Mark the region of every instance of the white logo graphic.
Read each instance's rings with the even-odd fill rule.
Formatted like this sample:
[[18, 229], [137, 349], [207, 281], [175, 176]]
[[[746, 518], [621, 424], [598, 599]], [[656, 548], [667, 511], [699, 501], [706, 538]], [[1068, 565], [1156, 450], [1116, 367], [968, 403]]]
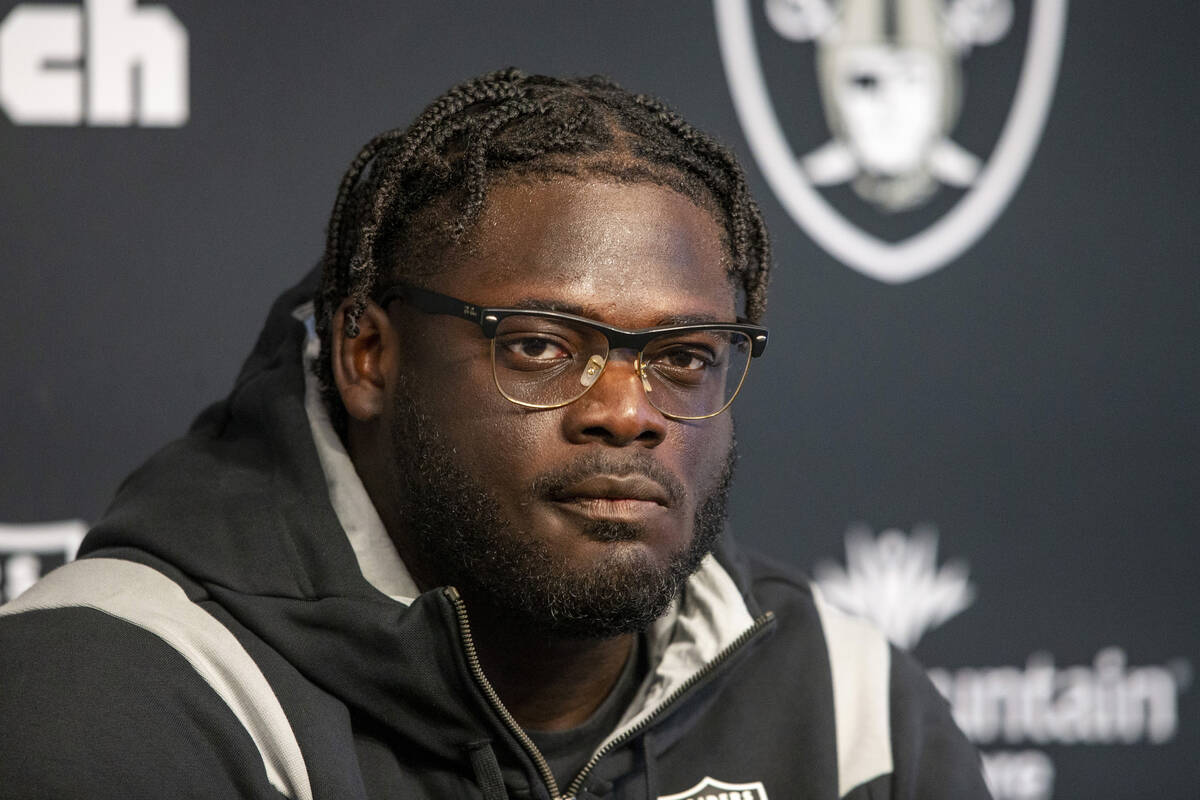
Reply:
[[[1013, 16], [1011, 0], [764, 0], [767, 19], [774, 32], [792, 41], [815, 41], [818, 82], [831, 141], [798, 158], [785, 137], [770, 98], [757, 49], [750, 0], [715, 0], [718, 35], [727, 77], [745, 135], [767, 181], [795, 221], [827, 252], [865, 275], [890, 283], [906, 282], [929, 273], [961, 254], [985, 232], [1008, 202], [1024, 174], [1043, 129], [1057, 75], [1066, 19], [1067, 0], [1034, 0], [1027, 48], [1014, 102], [994, 151], [986, 164], [949, 137], [958, 118], [962, 97], [961, 61], [973, 46], [996, 43], [1008, 32]], [[943, 184], [969, 190], [938, 222], [902, 241], [891, 243], [865, 232], [837, 212], [815, 188], [848, 182], [860, 197], [884, 211], [897, 211], [921, 205]]]
[[135, 0], [86, 0], [82, 6], [23, 3], [14, 7], [0, 24], [0, 106], [14, 123], [22, 125], [70, 125], [127, 126], [180, 127], [189, 119], [187, 32], [170, 10], [161, 6], [139, 6]]
[[88, 528], [87, 524], [79, 520], [66, 521], [18, 525], [0, 524], [0, 561], [3, 565], [2, 592], [0, 602], [6, 602], [15, 598], [35, 583], [44, 572], [42, 556], [57, 556], [66, 561], [72, 561]]
[[756, 782], [737, 784], [728, 783], [714, 779], [710, 777], [706, 777], [694, 786], [682, 792], [665, 796], [660, 796], [657, 800], [769, 800], [762, 782]]
[[924, 632], [943, 623], [969, 606], [974, 598], [974, 590], [967, 579], [968, 567], [961, 561], [950, 562], [938, 569], [936, 563], [938, 538], [936, 529], [930, 525], [915, 526], [911, 539], [898, 529], [884, 530], [876, 539], [867, 525], [854, 525], [848, 530], [845, 539], [847, 565], [845, 569], [833, 562], [821, 562], [814, 570], [815, 580], [829, 601], [848, 612], [872, 620], [895, 645], [908, 649], [915, 646]]
[[[1130, 666], [1124, 648], [1112, 646], [1101, 649], [1090, 664], [1058, 667], [1049, 652], [1030, 654], [1024, 666], [930, 668], [929, 679], [949, 701], [955, 721], [970, 740], [979, 746], [1167, 744], [1175, 739], [1179, 726], [1179, 695], [1193, 682], [1193, 666], [1185, 658], [1158, 665]], [[846, 535], [847, 567], [823, 561], [813, 571], [823, 595], [839, 607], [873, 621], [893, 643], [906, 648], [915, 645], [924, 632], [939, 625], [971, 605], [975, 595], [965, 562], [956, 561], [937, 567], [937, 532], [932, 525], [915, 526], [911, 537], [896, 529], [884, 530], [876, 539], [866, 525], [851, 526]], [[1017, 750], [984, 750], [982, 754], [986, 781], [995, 800], [1050, 800], [1056, 772], [1053, 760], [1043, 750], [1028, 747]]]

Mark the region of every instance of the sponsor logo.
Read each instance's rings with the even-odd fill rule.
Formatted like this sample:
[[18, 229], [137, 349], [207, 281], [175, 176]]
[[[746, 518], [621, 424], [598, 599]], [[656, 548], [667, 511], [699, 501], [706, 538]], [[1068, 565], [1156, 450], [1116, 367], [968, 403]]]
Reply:
[[729, 783], [717, 780], [710, 777], [706, 777], [696, 785], [679, 793], [659, 797], [658, 800], [769, 800], [762, 782], [756, 782], [737, 784]]
[[[864, 274], [888, 283], [908, 282], [939, 268], [969, 248], [999, 216], [1020, 183], [1040, 138], [1055, 85], [1065, 29], [1067, 0], [1033, 0], [1025, 53], [1011, 108], [987, 159], [956, 142], [954, 132], [961, 115], [996, 102], [984, 96], [976, 106], [964, 90], [963, 63], [974, 49], [1003, 41], [1014, 23], [1013, 0], [762, 0], [761, 36], [775, 37], [762, 51], [778, 52], [778, 43], [803, 43], [808, 50], [798, 64], [794, 48], [786, 65], [763, 63], [756, 23], [757, 0], [714, 0], [720, 48], [735, 106], [750, 147], [768, 183], [797, 224], [832, 256]], [[872, 219], [921, 208], [948, 186], [963, 195], [943, 214], [895, 241], [868, 230]], [[824, 110], [825, 137], [799, 143], [799, 156], [775, 108], [788, 111], [807, 96]], [[846, 184], [857, 203], [831, 202], [829, 189]], [[772, 100], [769, 82], [784, 96]]]
[[0, 602], [6, 602], [15, 598], [31, 586], [46, 572], [53, 568], [73, 559], [87, 530], [87, 524], [78, 520], [17, 525], [0, 523]]
[[178, 127], [186, 123], [189, 112], [188, 81], [188, 39], [186, 30], [170, 10], [162, 6], [139, 6], [135, 0], [87, 0], [81, 5], [21, 3], [13, 8], [0, 24], [0, 106], [12, 122], [19, 125], [62, 125]]
[[823, 593], [834, 604], [851, 613], [872, 620], [892, 642], [906, 649], [914, 647], [924, 632], [941, 624], [967, 608], [976, 595], [967, 578], [967, 566], [959, 560], [937, 568], [937, 531], [932, 525], [915, 526], [911, 538], [898, 529], [885, 530], [875, 539], [868, 525], [851, 526], [845, 535], [846, 568], [828, 560], [815, 566], [814, 576]]
[[[1131, 666], [1123, 648], [1111, 646], [1101, 648], [1090, 664], [1056, 666], [1054, 656], [1043, 651], [1028, 656], [1023, 666], [929, 668], [930, 679], [950, 703], [954, 719], [966, 735], [983, 749], [985, 776], [995, 800], [1049, 800], [1052, 796], [1056, 768], [1048, 753], [1028, 745], [1160, 745], [1175, 739], [1179, 724], [1179, 695], [1192, 684], [1192, 665], [1182, 658], [1163, 665]], [[966, 563], [960, 560], [937, 566], [938, 531], [931, 525], [915, 525], [910, 535], [893, 528], [874, 536], [867, 525], [851, 525], [845, 536], [846, 567], [823, 561], [814, 570], [814, 579], [831, 603], [875, 622], [895, 645], [908, 648], [916, 644], [922, 634], [967, 609], [975, 598]], [[986, 749], [999, 746], [1023, 749]]]
[[930, 679], [951, 702], [958, 725], [977, 744], [1032, 742], [1036, 744], [1161, 744], [1172, 740], [1178, 731], [1178, 695], [1191, 681], [1191, 668], [1183, 660], [1164, 665], [1130, 666], [1124, 649], [1112, 646], [1101, 649], [1090, 664], [1057, 667], [1052, 654], [1041, 652], [1030, 655], [1023, 666], [929, 670]]

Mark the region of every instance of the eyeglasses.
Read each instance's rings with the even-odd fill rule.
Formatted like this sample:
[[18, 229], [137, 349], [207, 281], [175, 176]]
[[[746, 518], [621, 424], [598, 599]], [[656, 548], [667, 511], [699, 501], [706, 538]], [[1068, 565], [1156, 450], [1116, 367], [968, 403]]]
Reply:
[[494, 382], [501, 395], [519, 406], [538, 409], [558, 408], [579, 399], [600, 378], [614, 349], [635, 350], [634, 366], [649, 401], [662, 415], [679, 420], [697, 420], [716, 416], [729, 407], [744, 382], [751, 358], [763, 355], [769, 334], [766, 328], [746, 323], [708, 323], [626, 330], [567, 313], [527, 309], [483, 307], [438, 293], [405, 284], [386, 289], [377, 301], [383, 307], [398, 299], [425, 313], [457, 317], [477, 323], [490, 342]]

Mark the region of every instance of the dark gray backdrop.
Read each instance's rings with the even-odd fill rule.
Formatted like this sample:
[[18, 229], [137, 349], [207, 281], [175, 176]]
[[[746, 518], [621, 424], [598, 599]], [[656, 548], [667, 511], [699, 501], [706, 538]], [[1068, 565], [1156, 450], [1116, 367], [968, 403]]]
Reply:
[[[1190, 671], [1198, 661], [1197, 492], [1200, 280], [1197, 275], [1197, 4], [1076, 2], [1070, 12], [1059, 82], [1036, 156], [1012, 201], [975, 247], [930, 276], [897, 286], [877, 282], [844, 266], [812, 242], [783, 210], [749, 151], [724, 74], [712, 7], [707, 3], [365, 2], [349, 4], [167, 2], [189, 38], [190, 117], [182, 128], [17, 126], [0, 114], [0, 290], [5, 312], [0, 383], [0, 523], [97, 518], [121, 478], [227, 390], [272, 298], [316, 261], [338, 178], [360, 144], [381, 129], [408, 122], [434, 95], [466, 76], [511, 64], [533, 71], [609, 74], [631, 88], [655, 92], [740, 155], [774, 235], [777, 264], [768, 319], [773, 341], [737, 406], [741, 454], [732, 525], [744, 541], [810, 569], [823, 560], [844, 564], [843, 535], [854, 524], [909, 533], [927, 523], [940, 531], [938, 561], [962, 559], [975, 593], [971, 606], [922, 638], [916, 655], [948, 675], [995, 677], [991, 689], [974, 685], [976, 739], [1008, 765], [997, 795], [1045, 798], [1050, 763], [1054, 797], [1196, 797], [1200, 792], [1200, 713]], [[1006, 740], [981, 721], [996, 681], [1030, 679], [1029, 656], [1052, 659], [1058, 706], [1108, 689], [1159, 725], [1075, 743], [1014, 729]], [[1010, 102], [1029, 5], [1020, 1], [1009, 42], [967, 59], [962, 135], [989, 146]], [[773, 41], [754, 2], [765, 59], [787, 60], [812, 77], [812, 46]], [[1098, 652], [1116, 647], [1128, 663], [1108, 685], [1093, 662]], [[792, 126], [823, 125], [819, 107], [783, 103]], [[956, 195], [944, 193], [925, 213], [947, 209]], [[891, 225], [868, 208], [861, 223]]]

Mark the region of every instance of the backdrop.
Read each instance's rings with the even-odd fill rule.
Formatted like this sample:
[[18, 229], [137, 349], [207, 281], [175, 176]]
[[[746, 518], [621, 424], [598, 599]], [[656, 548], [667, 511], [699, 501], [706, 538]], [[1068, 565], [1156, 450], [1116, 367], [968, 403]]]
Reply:
[[0, 220], [3, 359], [0, 363], [0, 592], [8, 598], [72, 554], [87, 521], [97, 519], [120, 479], [228, 389], [272, 298], [316, 261], [338, 179], [361, 143], [380, 130], [406, 123], [434, 96], [462, 78], [507, 65], [557, 73], [607, 73], [629, 87], [661, 95], [739, 154], [774, 235], [777, 263], [768, 316], [773, 338], [736, 408], [741, 453], [731, 524], [742, 541], [805, 567], [835, 601], [872, 617], [927, 665], [968, 735], [981, 746], [997, 798], [1195, 798], [1200, 790], [1200, 709], [1192, 676], [1198, 661], [1198, 433], [1197, 124], [1196, 2], [1073, 3], [1062, 0], [719, 0], [715, 3], [509, 2], [206, 3], [188, 0], [13, 4], [0, 1]]

